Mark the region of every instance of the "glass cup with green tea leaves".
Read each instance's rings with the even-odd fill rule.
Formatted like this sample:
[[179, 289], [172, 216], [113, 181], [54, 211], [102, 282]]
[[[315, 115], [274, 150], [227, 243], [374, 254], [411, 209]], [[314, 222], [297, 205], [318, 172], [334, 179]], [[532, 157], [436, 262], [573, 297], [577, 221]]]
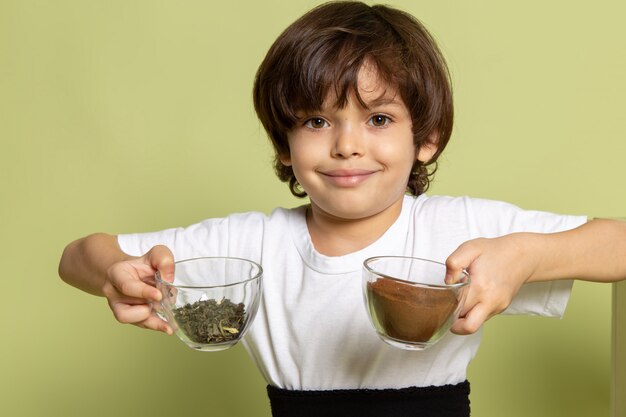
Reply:
[[178, 337], [191, 348], [203, 351], [217, 351], [227, 349], [233, 346], [242, 338], [252, 322], [257, 312], [262, 292], [262, 281], [263, 271], [260, 265], [250, 260], [233, 257], [201, 257], [175, 262], [174, 282], [163, 281], [159, 272], [155, 275], [156, 287], [162, 294], [160, 305], [156, 307], [157, 313], [169, 323]]
[[366, 307], [371, 323], [381, 339], [392, 346], [407, 350], [423, 350], [437, 343], [449, 330], [461, 311], [469, 288], [470, 278], [465, 270], [449, 284], [445, 282], [446, 264], [437, 261], [403, 256], [380, 256], [366, 259], [363, 264], [363, 290]]

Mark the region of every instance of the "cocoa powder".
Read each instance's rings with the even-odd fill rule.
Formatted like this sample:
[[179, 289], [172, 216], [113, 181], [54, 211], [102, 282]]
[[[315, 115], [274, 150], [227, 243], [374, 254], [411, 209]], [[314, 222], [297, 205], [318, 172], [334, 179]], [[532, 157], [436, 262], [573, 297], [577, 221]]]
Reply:
[[387, 335], [395, 339], [413, 342], [427, 342], [446, 320], [459, 304], [455, 295], [450, 291], [433, 288], [424, 288], [390, 278], [380, 278], [375, 281], [367, 283], [368, 296], [370, 300], [370, 306], [374, 311], [377, 320]]

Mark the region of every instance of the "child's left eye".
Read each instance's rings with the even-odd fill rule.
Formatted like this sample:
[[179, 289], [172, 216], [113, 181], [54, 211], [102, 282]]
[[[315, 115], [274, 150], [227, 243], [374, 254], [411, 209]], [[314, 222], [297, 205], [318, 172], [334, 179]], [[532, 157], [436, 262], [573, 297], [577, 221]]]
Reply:
[[369, 123], [374, 126], [379, 127], [385, 126], [391, 122], [391, 120], [388, 116], [382, 115], [375, 115], [370, 118]]

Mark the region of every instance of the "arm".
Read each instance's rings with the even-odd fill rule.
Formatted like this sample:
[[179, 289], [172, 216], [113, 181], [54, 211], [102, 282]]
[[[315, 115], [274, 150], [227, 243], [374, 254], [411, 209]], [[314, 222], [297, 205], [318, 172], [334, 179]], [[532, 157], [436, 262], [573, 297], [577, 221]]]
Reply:
[[109, 305], [116, 319], [123, 323], [129, 323], [145, 328], [172, 333], [171, 328], [152, 311], [151, 303], [160, 301], [161, 293], [149, 283], [158, 269], [165, 279], [173, 279], [174, 259], [169, 249], [163, 246], [156, 246], [141, 257], [132, 257], [121, 251], [115, 236], [103, 234], [94, 234], [70, 243], [64, 250], [59, 266], [59, 275], [67, 283], [88, 293], [106, 297]]
[[448, 257], [447, 264], [450, 276], [458, 275], [458, 271], [465, 269], [469, 272], [472, 281], [464, 309], [461, 313], [461, 318], [454, 324], [452, 331], [459, 334], [467, 334], [476, 332], [488, 318], [505, 310], [524, 283], [531, 282], [564, 279], [576, 279], [599, 282], [613, 282], [626, 279], [626, 223], [613, 220], [593, 220], [577, 228], [568, 231], [547, 234], [531, 233], [516, 233], [492, 239], [481, 238], [469, 241], [463, 244]]
[[530, 235], [527, 241], [528, 251], [532, 251], [534, 246], [538, 256], [537, 270], [528, 278], [527, 282], [574, 278], [582, 280], [598, 282], [614, 282], [626, 279], [626, 222], [613, 220], [597, 219], [569, 231], [544, 235]]
[[117, 242], [116, 236], [104, 234], [94, 234], [70, 243], [65, 249], [62, 255], [59, 266], [59, 276], [67, 283], [77, 288], [94, 295], [100, 296], [104, 296], [103, 289], [106, 279], [106, 273], [109, 267], [117, 262], [133, 259], [131, 257], [122, 252]]

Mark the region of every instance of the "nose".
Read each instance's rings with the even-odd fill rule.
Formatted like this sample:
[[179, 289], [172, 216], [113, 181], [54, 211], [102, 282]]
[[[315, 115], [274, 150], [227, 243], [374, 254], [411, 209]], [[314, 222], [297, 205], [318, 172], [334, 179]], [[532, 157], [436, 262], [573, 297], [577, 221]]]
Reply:
[[333, 157], [345, 159], [363, 156], [364, 144], [362, 136], [353, 126], [344, 125], [337, 129], [334, 146], [332, 151]]

